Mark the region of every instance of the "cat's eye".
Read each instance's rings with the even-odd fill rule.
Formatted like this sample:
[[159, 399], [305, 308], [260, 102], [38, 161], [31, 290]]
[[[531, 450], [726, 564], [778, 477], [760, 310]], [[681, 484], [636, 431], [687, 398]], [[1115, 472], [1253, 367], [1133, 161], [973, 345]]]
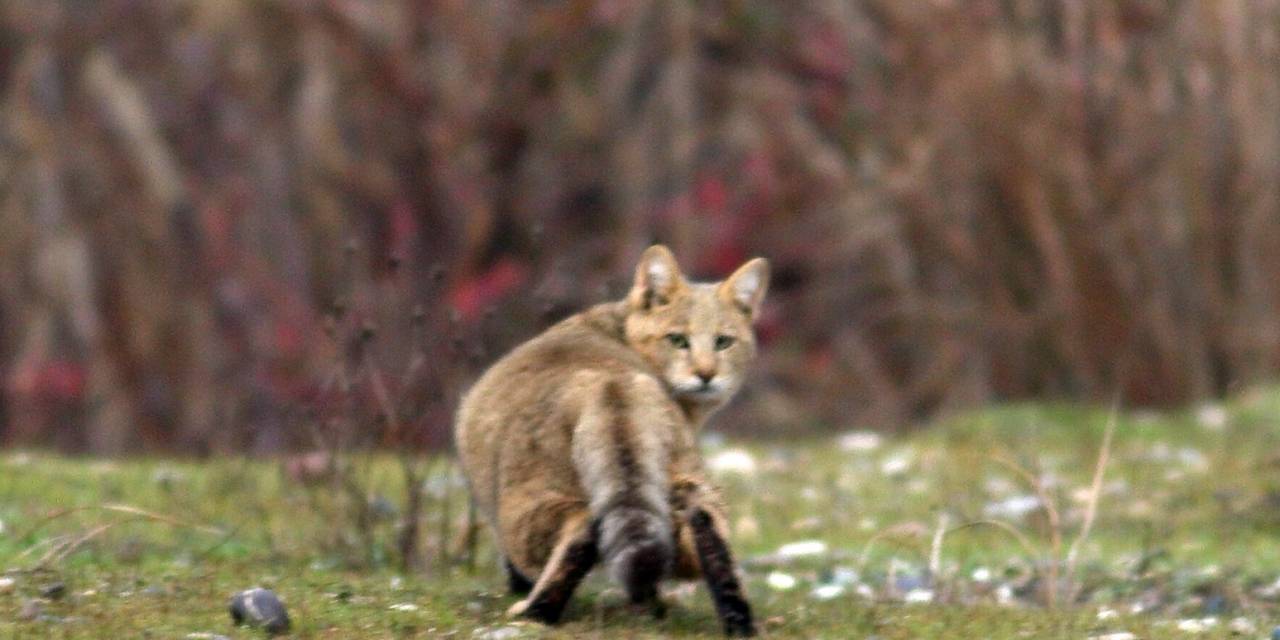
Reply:
[[717, 351], [725, 350], [735, 343], [735, 338], [727, 335], [718, 335], [715, 340], [714, 346]]
[[679, 349], [688, 349], [690, 345], [688, 337], [686, 334], [678, 333], [668, 333], [665, 337], [672, 346]]

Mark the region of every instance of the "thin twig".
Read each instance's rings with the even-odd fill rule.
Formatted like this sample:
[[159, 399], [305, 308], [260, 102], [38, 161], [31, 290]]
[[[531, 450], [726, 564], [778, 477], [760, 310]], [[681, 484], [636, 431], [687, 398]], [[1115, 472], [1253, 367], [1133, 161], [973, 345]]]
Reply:
[[1048, 518], [1050, 541], [1049, 556], [1047, 560], [1048, 582], [1045, 594], [1046, 604], [1051, 607], [1057, 606], [1060, 571], [1059, 562], [1061, 556], [1063, 533], [1061, 518], [1056, 503], [1049, 494], [1041, 476], [1032, 473], [1011, 459], [1001, 454], [994, 454], [991, 458], [1023, 479], [1035, 493]]
[[955, 526], [947, 531], [948, 535], [956, 533], [966, 529], [982, 526], [988, 526], [998, 529], [1007, 533], [1019, 543], [1030, 557], [1038, 557], [1040, 554], [1036, 549], [1030, 538], [1020, 531], [1013, 525], [1003, 521], [992, 519], [984, 519], [971, 521]]
[[931, 577], [936, 581], [941, 574], [941, 555], [943, 540], [945, 536], [949, 521], [949, 515], [945, 512], [941, 512], [938, 517], [938, 521], [932, 541], [929, 559], [929, 569]]
[[1085, 517], [1078, 536], [1069, 548], [1066, 559], [1067, 582], [1071, 591], [1071, 601], [1075, 599], [1081, 586], [1076, 583], [1076, 576], [1080, 550], [1090, 534], [1095, 520], [1100, 499], [1105, 471], [1110, 457], [1112, 440], [1118, 417], [1119, 403], [1119, 394], [1117, 393], [1113, 400], [1103, 436], [1103, 441], [1100, 447], [1086, 507]]

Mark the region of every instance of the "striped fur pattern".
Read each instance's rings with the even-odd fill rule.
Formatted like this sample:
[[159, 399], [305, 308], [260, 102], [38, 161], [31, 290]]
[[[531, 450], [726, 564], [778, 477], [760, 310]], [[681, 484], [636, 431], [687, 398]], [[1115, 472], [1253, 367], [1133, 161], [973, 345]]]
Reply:
[[494, 364], [464, 397], [455, 424], [458, 450], [477, 508], [492, 529], [514, 588], [532, 588], [527, 597], [514, 605], [510, 612], [554, 623], [576, 582], [599, 560], [634, 603], [656, 605], [658, 581], [671, 576], [697, 577], [699, 569], [698, 550], [687, 520], [693, 506], [720, 513], [714, 492], [704, 480], [695, 436], [710, 415], [736, 392], [756, 351], [752, 326], [767, 284], [768, 266], [761, 258], [750, 261], [722, 283], [693, 283], [685, 279], [668, 249], [652, 246], [639, 261], [632, 290], [624, 300], [598, 305], [567, 319], [520, 346]]

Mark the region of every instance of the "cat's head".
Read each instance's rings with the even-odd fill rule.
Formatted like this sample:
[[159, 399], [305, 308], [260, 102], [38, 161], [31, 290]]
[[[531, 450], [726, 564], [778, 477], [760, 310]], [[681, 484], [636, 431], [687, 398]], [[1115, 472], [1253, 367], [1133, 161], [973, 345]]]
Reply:
[[690, 282], [683, 276], [672, 253], [665, 246], [655, 245], [645, 251], [636, 268], [634, 283], [626, 301], [625, 338], [629, 346], [641, 354], [654, 366], [676, 398], [684, 402], [714, 408], [729, 399], [742, 384], [748, 366], [757, 353], [753, 327], [768, 285], [769, 265], [762, 257], [749, 260], [723, 281], [710, 283]]

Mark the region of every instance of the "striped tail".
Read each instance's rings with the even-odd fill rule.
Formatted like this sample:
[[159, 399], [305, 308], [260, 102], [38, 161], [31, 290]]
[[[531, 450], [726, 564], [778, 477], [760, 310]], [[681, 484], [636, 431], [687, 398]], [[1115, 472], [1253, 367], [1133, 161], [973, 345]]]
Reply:
[[635, 424], [629, 401], [621, 383], [612, 380], [603, 386], [602, 401], [575, 437], [575, 456], [581, 479], [590, 499], [590, 509], [597, 523], [599, 552], [613, 579], [623, 587], [633, 603], [652, 602], [657, 596], [657, 582], [670, 573], [674, 556], [674, 538], [666, 488], [665, 454], [657, 442], [643, 431], [643, 426]]

